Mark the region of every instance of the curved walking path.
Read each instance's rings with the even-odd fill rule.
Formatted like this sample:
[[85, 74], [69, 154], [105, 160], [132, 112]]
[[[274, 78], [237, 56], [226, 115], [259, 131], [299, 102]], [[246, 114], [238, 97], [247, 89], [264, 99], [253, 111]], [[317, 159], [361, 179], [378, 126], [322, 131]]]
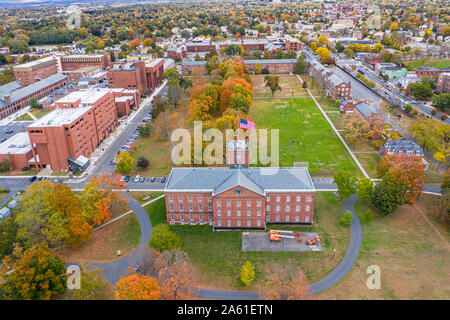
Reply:
[[[359, 254], [362, 241], [362, 228], [354, 210], [354, 204], [358, 198], [354, 195], [345, 200], [344, 205], [344, 210], [346, 211], [351, 210], [353, 217], [351, 224], [351, 238], [345, 255], [339, 265], [324, 278], [310, 285], [311, 293], [314, 294], [321, 292], [329, 288], [341, 280], [352, 268]], [[196, 296], [200, 298], [213, 299], [238, 300], [254, 300], [258, 299], [258, 293], [253, 291], [232, 291], [205, 289], [201, 289]]]
[[[146, 211], [133, 197], [126, 193], [125, 195], [129, 200], [128, 205], [133, 210], [137, 217], [141, 230], [141, 237], [139, 246], [126, 256], [118, 260], [108, 263], [88, 263], [104, 270], [104, 278], [114, 285], [119, 280], [122, 275], [126, 274], [129, 267], [140, 263], [143, 261], [146, 250], [143, 250], [151, 236], [152, 228], [151, 222]], [[351, 224], [351, 236], [346, 254], [338, 266], [325, 277], [311, 285], [311, 293], [314, 294], [321, 292], [329, 288], [341, 280], [352, 268], [359, 254], [362, 240], [362, 229], [359, 221], [354, 211], [354, 204], [358, 198], [354, 195], [345, 200], [344, 205], [344, 211], [351, 210], [353, 217]], [[199, 298], [225, 300], [258, 300], [258, 293], [254, 291], [228, 290], [222, 290], [206, 289], [200, 288], [196, 295]]]

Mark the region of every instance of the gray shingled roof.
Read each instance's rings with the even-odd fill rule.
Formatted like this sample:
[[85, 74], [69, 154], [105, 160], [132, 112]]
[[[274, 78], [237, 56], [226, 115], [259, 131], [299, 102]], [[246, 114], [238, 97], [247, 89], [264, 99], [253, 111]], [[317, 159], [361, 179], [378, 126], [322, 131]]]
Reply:
[[[30, 95], [31, 95], [38, 91], [58, 82], [67, 78], [64, 74], [60, 73], [57, 73], [37, 82], [34, 83], [28, 86], [21, 88], [11, 92], [10, 95], [11, 103], [12, 103]], [[9, 104], [4, 101], [6, 104]]]
[[297, 60], [295, 59], [262, 59], [260, 60], [244, 60], [244, 64], [258, 64], [256, 63], [265, 64], [270, 64], [289, 63], [296, 63]]
[[238, 185], [242, 187], [258, 193], [263, 194], [268, 191], [275, 192], [286, 192], [300, 190], [315, 192], [315, 190], [307, 168], [239, 168], [206, 167], [200, 168], [191, 168], [181, 167], [179, 168], [173, 168], [165, 188], [165, 192], [193, 191], [202, 192], [212, 192], [215, 194], [221, 193]]
[[371, 116], [374, 111], [373, 110], [367, 103], [363, 102], [358, 102], [354, 107], [363, 115], [367, 118], [367, 117]]

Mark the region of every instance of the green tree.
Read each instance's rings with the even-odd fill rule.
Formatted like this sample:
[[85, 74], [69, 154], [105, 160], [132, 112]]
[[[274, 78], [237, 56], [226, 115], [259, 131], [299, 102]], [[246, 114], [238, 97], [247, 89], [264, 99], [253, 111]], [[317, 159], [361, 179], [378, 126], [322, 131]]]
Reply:
[[281, 91], [282, 89], [280, 85], [279, 84], [279, 77], [275, 75], [266, 75], [264, 78], [264, 80], [266, 84], [265, 86], [270, 88], [272, 95], [273, 98], [275, 92], [277, 91]]
[[353, 215], [351, 211], [346, 211], [342, 217], [341, 216], [340, 222], [341, 224], [349, 226], [350, 225], [353, 218]]
[[357, 183], [357, 197], [362, 200], [369, 200], [373, 192], [373, 183], [370, 178], [360, 178]]
[[358, 179], [357, 177], [350, 172], [349, 171], [339, 170], [334, 176], [334, 183], [336, 183], [338, 187], [338, 192], [339, 196], [343, 199], [346, 199], [355, 193], [357, 189], [356, 186]]
[[218, 69], [220, 62], [217, 55], [215, 55], [208, 59], [207, 58], [206, 64], [205, 66], [208, 73], [209, 74], [211, 74], [212, 71], [216, 69]]
[[338, 41], [335, 46], [335, 49], [338, 50], [336, 51], [340, 53], [344, 51], [345, 49], [345, 48], [340, 41]]
[[250, 261], [247, 260], [245, 264], [242, 266], [240, 274], [240, 280], [247, 286], [249, 286], [251, 284], [255, 277], [255, 270], [253, 266]]
[[168, 91], [167, 95], [169, 100], [173, 105], [175, 108], [182, 96], [182, 90], [180, 86], [180, 82], [179, 79], [172, 78], [168, 80]]
[[152, 232], [152, 236], [149, 241], [149, 246], [161, 252], [166, 250], [170, 250], [178, 248], [181, 248], [181, 240], [176, 234], [176, 233], [170, 230], [168, 225], [162, 224], [158, 224], [153, 228]]
[[143, 137], [147, 137], [151, 136], [153, 132], [153, 128], [152, 124], [148, 122], [148, 123], [145, 124], [140, 126], [138, 129], [141, 136]]
[[[4, 264], [0, 271], [4, 280], [0, 287], [0, 294], [2, 299], [33, 300], [49, 300], [53, 295], [63, 293], [66, 287], [66, 268], [63, 260], [50, 251], [48, 247], [44, 245], [35, 245], [24, 252], [20, 248], [15, 250], [12, 256], [7, 256], [3, 262]], [[15, 272], [6, 272], [13, 270]]]
[[407, 91], [410, 91], [413, 96], [417, 99], [421, 100], [431, 98], [433, 95], [432, 89], [428, 84], [418, 83], [409, 83], [407, 87]]
[[296, 63], [294, 67], [293, 73], [296, 74], [301, 74], [303, 73], [306, 66], [305, 57], [302, 53], [298, 58]]
[[388, 175], [383, 178], [383, 180], [375, 186], [373, 193], [371, 197], [371, 204], [380, 211], [383, 215], [388, 215], [395, 211], [400, 205], [404, 204], [405, 195], [406, 191], [406, 187], [401, 181], [390, 175]]
[[450, 112], [450, 93], [442, 93], [440, 94], [435, 96], [432, 103], [433, 107], [439, 110], [447, 113]]
[[11, 215], [7, 218], [3, 219], [0, 223], [0, 262], [4, 256], [12, 254], [14, 243], [16, 243], [18, 239], [17, 238], [18, 229], [19, 227], [15, 220], [15, 215]]
[[119, 173], [124, 174], [129, 172], [132, 170], [134, 163], [134, 158], [127, 152], [121, 152], [117, 155], [116, 156], [117, 166], [116, 168]]
[[101, 270], [94, 266], [87, 264], [80, 264], [80, 289], [72, 290], [74, 294], [74, 298], [77, 300], [98, 300], [103, 299], [107, 289], [108, 284], [106, 280], [102, 278], [102, 274]]
[[33, 109], [42, 109], [42, 106], [35, 97], [32, 97], [29, 101], [30, 107]]

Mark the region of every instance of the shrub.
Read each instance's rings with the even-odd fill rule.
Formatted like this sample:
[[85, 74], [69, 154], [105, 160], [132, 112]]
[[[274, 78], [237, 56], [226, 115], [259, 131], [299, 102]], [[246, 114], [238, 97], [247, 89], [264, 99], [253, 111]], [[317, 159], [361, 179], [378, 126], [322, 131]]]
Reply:
[[29, 171], [31, 168], [29, 166], [25, 166], [20, 169], [25, 172], [25, 171]]
[[353, 215], [351, 211], [347, 211], [347, 213], [346, 211], [340, 220], [340, 223], [344, 225], [350, 225], [353, 217]]
[[139, 158], [137, 163], [137, 167], [143, 170], [144, 169], [148, 167], [149, 163], [149, 162], [146, 158], [142, 156], [142, 157]]
[[367, 211], [362, 214], [361, 219], [362, 221], [367, 223], [373, 221], [374, 217], [373, 213], [368, 209]]
[[435, 115], [437, 113], [436, 109], [432, 109], [431, 112], [432, 115]]
[[448, 118], [447, 114], [442, 114], [441, 117], [442, 122], [443, 121], [447, 119]]
[[249, 286], [254, 279], [255, 277], [255, 270], [252, 264], [247, 260], [245, 264], [242, 267], [240, 274], [240, 280], [247, 286]]

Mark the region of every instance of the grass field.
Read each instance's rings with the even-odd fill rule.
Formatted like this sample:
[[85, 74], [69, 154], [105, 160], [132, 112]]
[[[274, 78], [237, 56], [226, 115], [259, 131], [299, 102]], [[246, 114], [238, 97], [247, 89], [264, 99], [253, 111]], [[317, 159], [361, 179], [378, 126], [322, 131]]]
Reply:
[[[438, 196], [424, 195], [413, 206], [405, 205], [389, 216], [383, 216], [375, 215], [375, 219], [369, 223], [363, 223], [363, 241], [359, 256], [353, 269], [336, 285], [324, 292], [317, 295], [318, 299], [450, 299], [450, 285], [448, 278], [450, 271], [450, 253], [448, 245], [436, 232], [436, 228], [449, 241], [449, 235], [448, 226], [446, 227], [435, 218], [439, 207]], [[366, 281], [369, 276], [366, 272], [367, 266], [376, 265], [381, 268], [381, 290], [369, 290], [366, 285]], [[359, 215], [370, 207], [366, 204], [358, 201], [355, 208]], [[427, 216], [433, 224], [431, 225], [424, 219], [423, 214]]]
[[[129, 194], [137, 201], [141, 204], [142, 204], [156, 198], [161, 195], [165, 193], [163, 192], [157, 191], [153, 192], [145, 191], [130, 191]], [[143, 200], [145, 197], [150, 196], [150, 198]]]
[[47, 109], [34, 109], [30, 111], [35, 117], [39, 119], [40, 118], [41, 118], [47, 114], [51, 112], [51, 110]]
[[371, 179], [378, 178], [378, 177], [376, 173], [376, 166], [380, 160], [380, 156], [376, 153], [355, 153], [355, 155], [370, 177]]
[[15, 120], [13, 121], [33, 121], [33, 117], [32, 119], [31, 116], [26, 113], [24, 113], [24, 114], [20, 116]]
[[421, 66], [425, 66], [441, 68], [450, 68], [450, 59], [422, 59], [415, 61], [405, 62], [405, 64], [408, 69], [409, 70], [413, 71], [417, 70], [417, 68]]
[[[240, 288], [241, 286], [238, 280], [241, 266], [248, 260], [256, 267], [256, 278], [250, 289], [260, 284], [269, 262], [294, 265], [303, 270], [311, 283], [318, 280], [324, 276], [339, 263], [345, 253], [350, 234], [349, 228], [341, 226], [338, 221], [343, 212], [343, 207], [340, 200], [332, 193], [322, 192], [316, 194], [315, 220], [313, 226], [282, 226], [286, 230], [314, 231], [319, 233], [324, 248], [324, 252], [247, 252], [241, 251], [241, 231], [213, 231], [211, 226], [170, 225], [171, 229], [182, 239], [183, 249], [187, 252], [196, 268], [200, 284], [206, 287], [225, 288]], [[146, 208], [153, 226], [162, 223], [166, 223], [165, 199], [161, 199]], [[333, 257], [333, 248], [336, 248], [336, 257]]]
[[[279, 153], [280, 159], [280, 166], [292, 166], [294, 162], [309, 162], [309, 172], [315, 176], [331, 176], [339, 169], [349, 170], [357, 174], [361, 174], [347, 152], [344, 146], [333, 132], [331, 127], [322, 115], [314, 103], [312, 99], [304, 98], [296, 98], [294, 99], [276, 99], [254, 100], [250, 112], [255, 122], [257, 128], [279, 129], [280, 149]], [[294, 149], [290, 145], [290, 140], [295, 140]]]
[[[274, 97], [297, 97], [301, 96], [305, 97], [309, 97], [309, 95], [304, 88], [303, 90], [301, 83], [295, 75], [279, 74], [281, 75], [277, 75], [279, 78], [279, 83], [282, 89], [283, 90], [275, 92]], [[264, 79], [265, 75], [255, 75], [251, 77], [253, 88], [254, 93], [253, 98], [272, 97], [271, 90], [267, 87], [265, 85]]]
[[117, 256], [117, 250], [122, 250], [122, 256], [126, 255], [134, 249], [139, 244], [140, 236], [140, 229], [138, 221], [134, 213], [128, 215], [96, 231], [94, 231], [89, 241], [77, 248], [73, 248], [65, 247], [57, 251], [57, 254], [67, 262], [109, 262], [121, 258]]

